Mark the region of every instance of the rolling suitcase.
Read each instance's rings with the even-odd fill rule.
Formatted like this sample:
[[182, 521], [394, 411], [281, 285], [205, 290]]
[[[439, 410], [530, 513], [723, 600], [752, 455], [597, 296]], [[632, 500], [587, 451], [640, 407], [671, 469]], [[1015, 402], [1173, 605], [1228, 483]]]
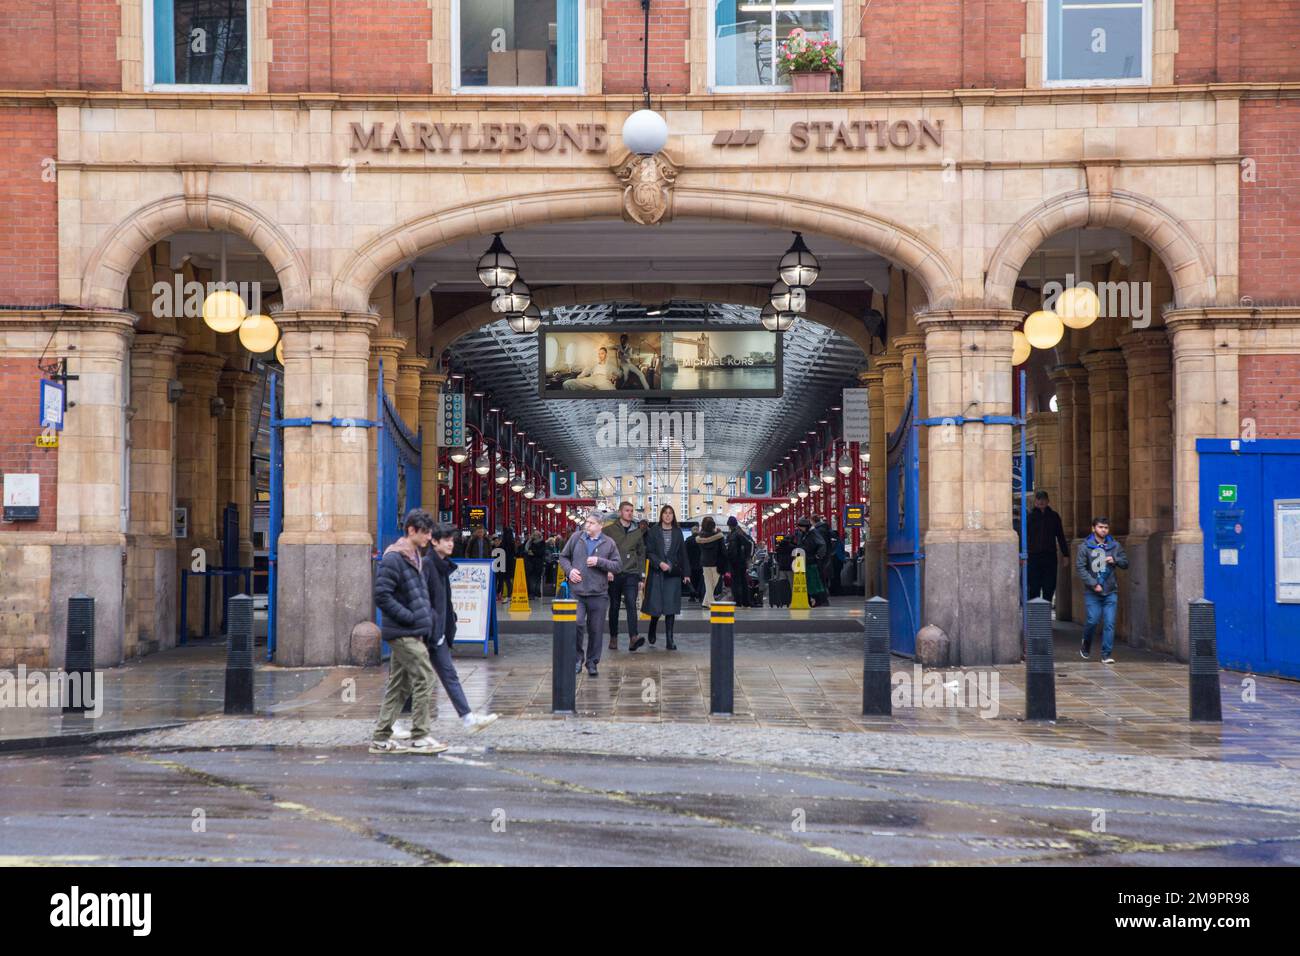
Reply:
[[783, 579], [777, 578], [768, 583], [768, 601], [770, 607], [788, 607], [791, 601], [792, 593], [792, 587], [790, 582]]

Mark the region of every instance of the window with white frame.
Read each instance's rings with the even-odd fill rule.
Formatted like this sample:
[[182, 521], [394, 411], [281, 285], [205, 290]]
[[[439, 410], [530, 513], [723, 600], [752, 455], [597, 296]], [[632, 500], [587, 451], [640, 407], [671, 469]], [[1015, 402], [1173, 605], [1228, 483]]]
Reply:
[[1049, 85], [1084, 85], [1149, 84], [1151, 64], [1151, 0], [1046, 0], [1044, 7], [1046, 20], [1044, 43], [1044, 80]]
[[716, 88], [758, 89], [788, 87], [788, 78], [781, 74], [778, 65], [780, 46], [794, 30], [801, 29], [812, 39], [841, 39], [839, 0], [709, 0], [711, 13], [709, 50], [711, 85]]
[[453, 0], [453, 87], [484, 92], [506, 92], [518, 90], [580, 91], [582, 80], [582, 28], [580, 0]]
[[248, 90], [250, 86], [249, 0], [144, 0], [145, 46], [145, 78], [148, 88], [187, 90]]

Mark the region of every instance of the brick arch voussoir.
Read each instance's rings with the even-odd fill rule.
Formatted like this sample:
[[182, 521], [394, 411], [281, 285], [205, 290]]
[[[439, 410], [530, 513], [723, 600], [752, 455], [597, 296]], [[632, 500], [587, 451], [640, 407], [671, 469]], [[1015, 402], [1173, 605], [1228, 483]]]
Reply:
[[287, 232], [246, 204], [230, 197], [209, 195], [200, 200], [174, 195], [157, 200], [139, 208], [102, 239], [87, 262], [82, 279], [81, 295], [83, 307], [121, 309], [130, 275], [140, 257], [155, 243], [182, 231], [198, 229], [236, 233], [256, 246], [277, 274], [285, 309], [295, 310], [311, 308], [308, 265]]
[[1087, 190], [1075, 190], [1052, 198], [1033, 208], [1008, 230], [990, 258], [985, 280], [985, 304], [991, 308], [1012, 308], [1015, 286], [1028, 259], [1048, 238], [1068, 229], [1092, 226], [1121, 230], [1142, 240], [1161, 258], [1172, 277], [1177, 307], [1193, 307], [1215, 304], [1215, 277], [1212, 262], [1200, 243], [1181, 220], [1153, 199], [1119, 189], [1105, 196], [1090, 196]]

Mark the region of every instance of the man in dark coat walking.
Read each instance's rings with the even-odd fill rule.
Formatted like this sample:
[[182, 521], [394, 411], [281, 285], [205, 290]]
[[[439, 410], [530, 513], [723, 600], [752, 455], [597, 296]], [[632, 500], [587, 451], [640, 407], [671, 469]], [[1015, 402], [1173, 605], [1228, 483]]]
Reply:
[[1050, 507], [1048, 492], [1039, 489], [1035, 494], [1034, 508], [1029, 512], [1027, 527], [1027, 564], [1028, 596], [1030, 600], [1040, 597], [1051, 603], [1057, 586], [1058, 564], [1056, 556], [1058, 546], [1061, 557], [1068, 557], [1068, 543], [1063, 531], [1060, 515]]
[[[390, 670], [379, 718], [370, 747], [370, 753], [391, 754], [402, 753], [435, 754], [448, 749], [429, 734], [433, 671], [424, 638], [433, 628], [433, 614], [427, 582], [423, 574], [421, 551], [428, 545], [433, 527], [433, 520], [425, 510], [413, 509], [403, 522], [404, 535], [386, 549], [377, 570], [374, 588], [374, 601], [382, 616], [382, 635], [390, 647]], [[412, 701], [412, 729], [410, 742], [393, 739], [393, 726], [408, 695]]]

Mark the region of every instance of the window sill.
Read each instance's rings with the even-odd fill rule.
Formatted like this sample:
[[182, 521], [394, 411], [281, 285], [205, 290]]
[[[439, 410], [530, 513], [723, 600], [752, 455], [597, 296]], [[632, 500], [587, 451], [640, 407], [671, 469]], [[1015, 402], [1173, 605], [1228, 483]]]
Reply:
[[252, 92], [251, 84], [145, 84], [144, 93], [248, 93]]

